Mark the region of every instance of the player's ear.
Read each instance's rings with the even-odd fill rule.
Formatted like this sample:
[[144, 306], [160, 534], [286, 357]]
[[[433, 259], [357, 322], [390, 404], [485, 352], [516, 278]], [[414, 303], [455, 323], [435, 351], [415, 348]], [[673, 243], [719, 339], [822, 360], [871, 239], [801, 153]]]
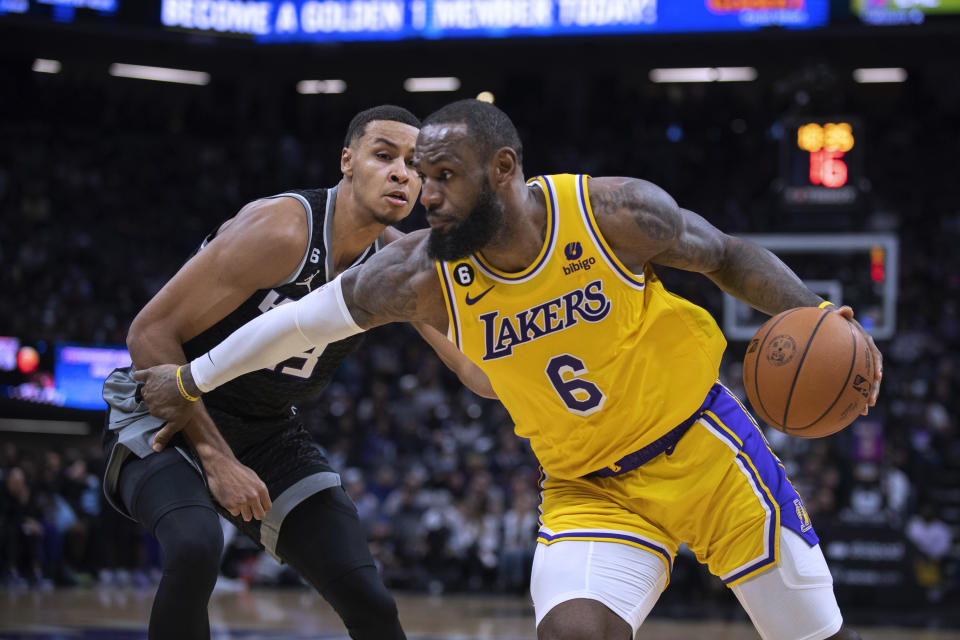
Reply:
[[352, 150], [348, 147], [343, 147], [341, 154], [341, 161], [340, 166], [342, 174], [346, 177], [352, 178], [352, 163], [353, 157]]
[[519, 168], [519, 162], [515, 151], [509, 147], [502, 147], [495, 152], [492, 161], [492, 174], [495, 184], [499, 186], [512, 180]]

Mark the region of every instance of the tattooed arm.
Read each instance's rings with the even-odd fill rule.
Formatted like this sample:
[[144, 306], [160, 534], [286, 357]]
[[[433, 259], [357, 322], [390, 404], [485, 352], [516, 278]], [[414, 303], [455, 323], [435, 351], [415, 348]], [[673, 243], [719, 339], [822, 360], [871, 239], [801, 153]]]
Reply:
[[447, 317], [434, 261], [429, 258], [425, 248], [428, 231], [422, 230], [410, 234], [392, 243], [365, 263], [344, 273], [342, 283], [344, 301], [357, 325], [364, 330], [391, 322], [418, 322], [428, 324], [442, 333], [447, 332]]
[[[697, 214], [679, 207], [665, 191], [646, 181], [628, 178], [596, 178], [588, 181], [590, 202], [602, 234], [621, 261], [630, 269], [639, 272], [647, 262], [703, 273], [724, 291], [751, 306], [770, 315], [800, 306], [818, 306], [824, 300], [807, 288], [792, 270], [771, 252], [751, 242], [725, 234]], [[875, 405], [882, 374], [882, 357], [871, 336], [855, 321], [852, 308], [845, 306], [838, 311], [861, 332], [874, 353], [876, 377], [867, 406]]]
[[724, 234], [699, 215], [682, 208], [662, 189], [646, 181], [627, 178], [595, 178], [588, 182], [591, 205], [602, 232], [616, 254], [627, 267], [638, 271], [649, 262], [704, 274], [724, 291], [757, 309], [771, 315], [794, 307], [819, 305], [823, 300], [807, 288], [793, 272], [771, 252], [748, 241]]

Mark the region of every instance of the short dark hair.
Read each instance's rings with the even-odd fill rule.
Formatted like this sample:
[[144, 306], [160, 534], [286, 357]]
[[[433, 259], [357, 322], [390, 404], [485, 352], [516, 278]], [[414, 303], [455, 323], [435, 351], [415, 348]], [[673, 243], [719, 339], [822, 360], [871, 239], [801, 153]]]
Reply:
[[344, 147], [349, 147], [354, 140], [363, 136], [368, 123], [379, 120], [386, 121], [395, 121], [415, 127], [419, 129], [421, 125], [421, 121], [407, 109], [394, 105], [387, 104], [373, 107], [357, 113], [351, 121], [348, 127], [344, 142]]
[[489, 159], [499, 148], [510, 147], [517, 153], [518, 161], [522, 166], [522, 144], [515, 126], [508, 116], [500, 109], [492, 104], [474, 99], [466, 99], [451, 103], [432, 113], [424, 121], [424, 125], [444, 123], [462, 123], [466, 125], [471, 139], [483, 155], [484, 159]]

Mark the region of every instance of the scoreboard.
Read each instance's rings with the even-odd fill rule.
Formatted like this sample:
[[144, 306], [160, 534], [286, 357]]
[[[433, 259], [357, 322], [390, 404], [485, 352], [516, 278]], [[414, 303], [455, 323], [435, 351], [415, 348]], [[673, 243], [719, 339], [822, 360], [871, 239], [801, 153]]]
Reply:
[[859, 121], [854, 118], [818, 118], [792, 119], [784, 123], [784, 134], [782, 144], [781, 177], [784, 183], [782, 194], [784, 204], [793, 207], [809, 206], [846, 207], [857, 205], [859, 198], [859, 183], [862, 176], [863, 131]]

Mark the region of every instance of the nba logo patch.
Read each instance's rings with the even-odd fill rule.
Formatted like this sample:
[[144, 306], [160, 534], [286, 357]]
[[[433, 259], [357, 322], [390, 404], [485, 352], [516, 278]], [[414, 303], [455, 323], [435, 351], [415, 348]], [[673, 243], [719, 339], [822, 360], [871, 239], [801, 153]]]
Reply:
[[807, 532], [813, 527], [809, 516], [801, 500], [799, 498], [794, 500], [794, 502], [796, 513], [801, 525], [801, 532]]

